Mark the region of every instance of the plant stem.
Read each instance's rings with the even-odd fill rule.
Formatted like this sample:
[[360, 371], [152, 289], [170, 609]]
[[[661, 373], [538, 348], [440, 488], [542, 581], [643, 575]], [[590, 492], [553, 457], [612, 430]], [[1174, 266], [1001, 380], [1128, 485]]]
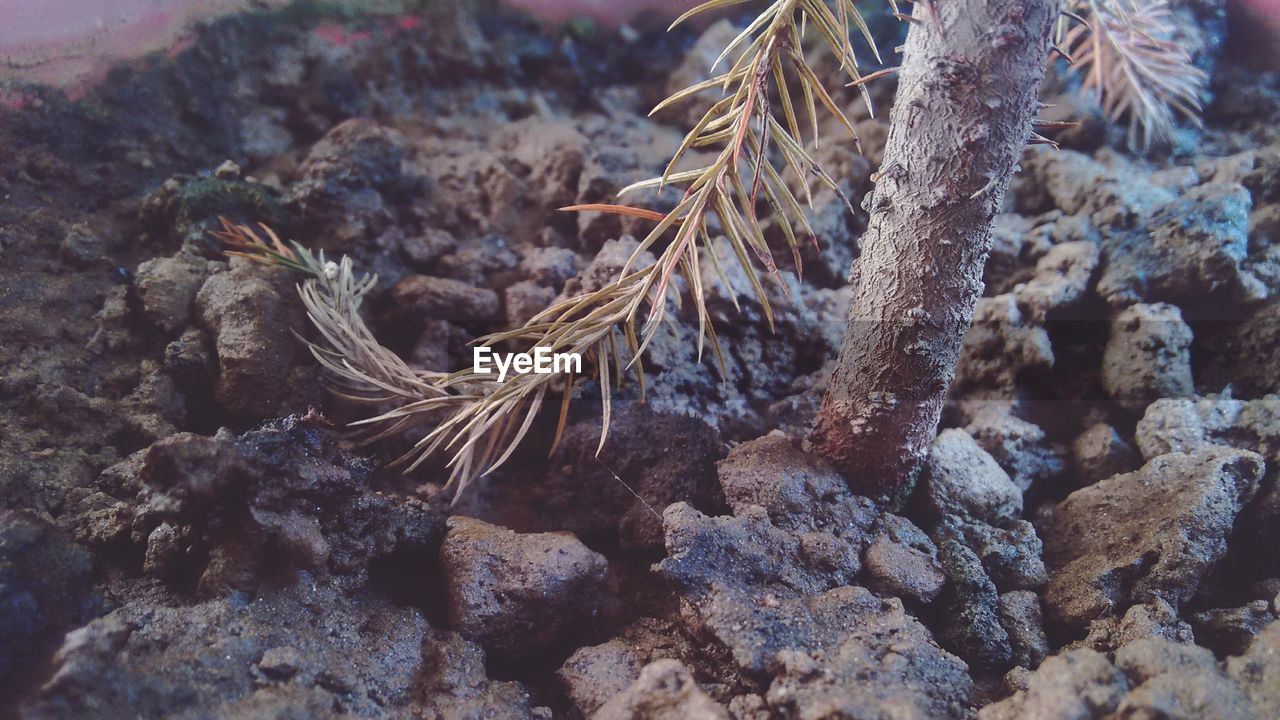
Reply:
[[870, 222], [851, 276], [856, 289], [844, 341], [811, 439], [816, 449], [834, 462], [857, 491], [897, 507], [906, 500], [933, 439], [963, 341], [982, 290], [982, 272], [990, 244], [992, 224], [1032, 128], [1058, 4], [1055, 0], [928, 0], [914, 4], [884, 156], [869, 206]]

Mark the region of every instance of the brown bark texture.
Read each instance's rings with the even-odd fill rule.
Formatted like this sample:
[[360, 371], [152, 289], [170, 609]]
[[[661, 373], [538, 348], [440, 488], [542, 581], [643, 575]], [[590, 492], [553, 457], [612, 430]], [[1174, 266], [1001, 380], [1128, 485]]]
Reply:
[[897, 507], [906, 500], [934, 436], [963, 341], [983, 289], [982, 270], [989, 250], [992, 224], [1031, 132], [1058, 4], [1055, 0], [926, 0], [914, 4], [886, 146], [875, 189], [865, 202], [871, 217], [850, 277], [855, 292], [843, 345], [811, 437], [815, 449], [833, 461], [857, 491]]

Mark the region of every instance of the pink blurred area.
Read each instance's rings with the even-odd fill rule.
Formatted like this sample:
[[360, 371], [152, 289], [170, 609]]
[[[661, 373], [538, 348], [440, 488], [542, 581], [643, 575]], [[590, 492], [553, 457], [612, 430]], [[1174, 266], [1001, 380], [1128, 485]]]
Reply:
[[[73, 92], [100, 77], [113, 62], [163, 49], [175, 54], [186, 46], [192, 25], [200, 19], [249, 7], [283, 5], [289, 0], [0, 0], [0, 78], [36, 81], [69, 88]], [[553, 23], [584, 16], [608, 25], [623, 24], [642, 12], [679, 13], [702, 0], [506, 0]], [[1245, 57], [1267, 56], [1272, 69], [1280, 65], [1280, 0], [1229, 0], [1234, 18], [1233, 30], [1241, 36]]]
[[548, 20], [557, 22], [577, 17], [588, 17], [605, 24], [616, 25], [626, 22], [642, 12], [653, 11], [668, 13], [678, 13], [695, 5], [694, 0], [508, 0], [509, 4], [529, 11]]
[[[181, 51], [193, 24], [199, 20], [249, 7], [280, 6], [289, 0], [0, 0], [0, 78], [35, 81], [73, 89], [100, 77], [113, 62], [159, 50]], [[553, 22], [586, 16], [608, 25], [622, 24], [643, 11], [677, 12], [692, 5], [692, 0], [509, 0], [514, 5]], [[363, 4], [377, 8], [377, 2]]]
[[[202, 18], [241, 9], [251, 4], [251, 0], [0, 0], [0, 76], [64, 86], [101, 75], [112, 62], [160, 50], [181, 48], [193, 23]], [[285, 0], [266, 0], [265, 5], [282, 5]]]

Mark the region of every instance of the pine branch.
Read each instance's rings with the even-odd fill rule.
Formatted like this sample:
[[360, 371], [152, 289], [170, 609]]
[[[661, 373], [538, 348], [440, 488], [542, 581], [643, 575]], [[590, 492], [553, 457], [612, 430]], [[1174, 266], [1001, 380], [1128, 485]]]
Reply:
[[[824, 87], [802, 52], [806, 31], [813, 30], [870, 104], [849, 33], [858, 29], [875, 51], [868, 28], [852, 0], [775, 0], [727, 46], [715, 65], [727, 64], [721, 74], [680, 91], [658, 105], [653, 113], [707, 91], [721, 93], [685, 138], [660, 177], [625, 187], [619, 195], [671, 185], [685, 188], [677, 207], [666, 214], [631, 206], [599, 204], [569, 207], [564, 210], [609, 212], [650, 219], [656, 223], [626, 263], [617, 280], [594, 292], [562, 300], [514, 330], [479, 337], [475, 344], [547, 348], [551, 353], [578, 353], [590, 362], [601, 391], [602, 429], [597, 452], [605, 445], [612, 412], [612, 394], [627, 372], [634, 373], [644, 391], [643, 355], [667, 315], [668, 302], [678, 302], [676, 277], [689, 288], [698, 319], [698, 361], [708, 339], [723, 373], [724, 359], [707, 306], [701, 264], [705, 257], [737, 306], [738, 301], [714, 251], [711, 239], [723, 232], [772, 328], [773, 314], [758, 268], [773, 275], [779, 272], [758, 220], [757, 207], [761, 198], [770, 206], [800, 271], [800, 235], [817, 243], [800, 201], [784, 176], [790, 175], [810, 205], [814, 181], [842, 196], [836, 183], [811, 156], [802, 138], [798, 110], [806, 112], [817, 142], [820, 106], [857, 140], [853, 125]], [[561, 393], [555, 448], [563, 432], [574, 387], [581, 378], [568, 374], [518, 374], [500, 383], [471, 369], [449, 374], [416, 372], [378, 342], [359, 317], [359, 303], [374, 281], [355, 277], [349, 259], [330, 263], [297, 245], [286, 246], [266, 228], [270, 244], [247, 227], [225, 222], [219, 237], [237, 254], [307, 274], [299, 291], [323, 342], [307, 344], [325, 371], [329, 387], [342, 397], [369, 403], [400, 402], [394, 409], [355, 423], [370, 442], [431, 422], [435, 426], [395, 463], [409, 471], [436, 454], [449, 454], [450, 482], [456, 497], [471, 479], [496, 469], [509, 459], [551, 394]], [[701, 168], [676, 172], [677, 163], [693, 148], [717, 148], [713, 161]], [[711, 10], [738, 4], [744, 0], [709, 0], [681, 16], [672, 26]], [[642, 257], [669, 235], [652, 266], [637, 267]], [[771, 89], [780, 98], [781, 114], [769, 106]], [[783, 161], [778, 168], [770, 158], [774, 152]], [[801, 90], [799, 103], [793, 95], [792, 84]]]
[[1088, 12], [1084, 24], [1078, 24], [1065, 33], [1065, 44], [1074, 68], [1084, 73], [1084, 87], [1096, 91], [1105, 115], [1114, 121], [1128, 116], [1128, 141], [1131, 147], [1149, 149], [1153, 141], [1166, 141], [1172, 136], [1175, 111], [1200, 126], [1201, 93], [1208, 76], [1193, 64], [1189, 53], [1172, 39], [1174, 30], [1171, 11], [1166, 0], [1087, 0], [1077, 5]]

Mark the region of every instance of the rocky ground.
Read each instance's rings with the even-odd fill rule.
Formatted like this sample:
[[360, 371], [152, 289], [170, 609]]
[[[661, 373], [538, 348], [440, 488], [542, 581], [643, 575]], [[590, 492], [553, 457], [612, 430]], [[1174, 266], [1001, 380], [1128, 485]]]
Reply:
[[[982, 299], [943, 425], [912, 503], [893, 514], [858, 496], [802, 443], [844, 324], [847, 272], [865, 216], [849, 216], [831, 194], [814, 198], [823, 250], [809, 251], [803, 280], [772, 282], [780, 329], [771, 335], [756, 304], [737, 312], [713, 278], [710, 300], [728, 351], [726, 378], [696, 361], [691, 326], [677, 326], [653, 349], [647, 404], [625, 389], [603, 454], [595, 455], [600, 408], [586, 387], [556, 454], [546, 459], [550, 416], [514, 463], [449, 506], [439, 466], [404, 477], [380, 467], [398, 448], [352, 448], [336, 431], [358, 411], [325, 397], [314, 365], [292, 333], [308, 326], [289, 275], [223, 258], [206, 234], [220, 215], [269, 222], [286, 236], [351, 257], [381, 277], [367, 314], [382, 340], [424, 368], [458, 367], [474, 335], [520, 322], [560, 295], [599, 285], [621, 266], [643, 225], [611, 217], [555, 213], [562, 204], [605, 201], [621, 185], [654, 174], [678, 142], [683, 116], [644, 117], [665, 90], [696, 78], [734, 30], [726, 23], [671, 34], [572, 30], [545, 35], [526, 21], [496, 11], [474, 21], [443, 3], [428, 18], [348, 16], [306, 7], [225, 18], [206, 27], [191, 48], [124, 68], [78, 103], [33, 86], [5, 89], [22, 106], [0, 117], [0, 489], [0, 715], [25, 718], [214, 717], [983, 718], [1277, 718], [1280, 703], [1280, 361], [1280, 79], [1217, 61], [1221, 7], [1209, 0], [1179, 5], [1214, 88], [1203, 131], [1184, 129], [1170, 150], [1139, 159], [1059, 80], [1051, 81], [1049, 112], [1083, 121], [1060, 137], [1063, 149], [1030, 149], [998, 226]], [[829, 126], [822, 155], [856, 205], [867, 190], [885, 132], [849, 95], [865, 154]]]

